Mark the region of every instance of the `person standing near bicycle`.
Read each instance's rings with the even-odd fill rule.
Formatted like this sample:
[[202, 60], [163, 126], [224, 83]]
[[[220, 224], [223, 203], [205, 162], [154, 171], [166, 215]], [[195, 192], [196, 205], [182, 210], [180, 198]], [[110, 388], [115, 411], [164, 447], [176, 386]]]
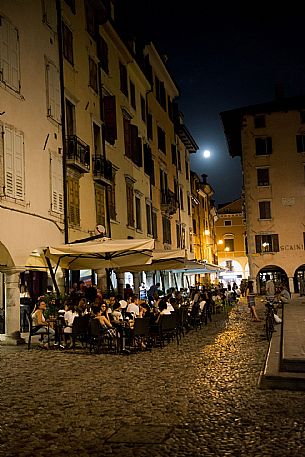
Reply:
[[274, 299], [275, 295], [275, 286], [274, 282], [271, 278], [269, 274], [266, 274], [266, 298], [269, 299]]
[[253, 281], [249, 280], [247, 284], [246, 291], [246, 297], [248, 305], [252, 318], [252, 319], [254, 322], [258, 322], [261, 320], [257, 315], [255, 305], [255, 295], [253, 289]]

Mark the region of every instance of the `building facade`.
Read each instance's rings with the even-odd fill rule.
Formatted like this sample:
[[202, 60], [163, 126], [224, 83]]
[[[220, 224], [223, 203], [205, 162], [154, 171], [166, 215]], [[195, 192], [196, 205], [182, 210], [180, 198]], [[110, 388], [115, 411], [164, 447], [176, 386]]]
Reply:
[[[214, 191], [212, 187], [207, 181], [207, 175], [203, 174], [200, 178], [195, 172], [191, 171], [191, 187], [192, 221], [192, 236], [194, 258], [199, 261], [204, 261], [210, 264], [215, 264], [218, 262], [217, 255], [217, 247], [216, 240], [215, 223], [217, 219], [217, 213], [213, 199]], [[216, 274], [207, 273], [202, 275], [196, 275], [195, 283], [198, 285], [211, 282], [211, 280], [216, 280]]]
[[[123, 39], [115, 24], [115, 1], [36, 0], [11, 2], [3, 0], [0, 6], [0, 126], [2, 134], [0, 138], [0, 224], [1, 228], [0, 251], [0, 322], [3, 339], [7, 341], [20, 341], [20, 286], [27, 286], [34, 300], [46, 291], [47, 285], [52, 283], [42, 252], [45, 247], [91, 239], [100, 233], [113, 238], [155, 238], [157, 249], [185, 248], [188, 257], [192, 258], [190, 156], [199, 148], [184, 124], [183, 117], [177, 106], [179, 92], [167, 68], [165, 57], [160, 55], [151, 42], [137, 50], [134, 42]], [[60, 290], [67, 289], [72, 282], [82, 277], [80, 271], [64, 278], [59, 268], [56, 277]], [[117, 289], [122, 290], [126, 279], [121, 273], [113, 274]], [[105, 271], [97, 271], [98, 284], [104, 289], [106, 285]], [[170, 272], [163, 279], [164, 290], [174, 285]], [[143, 275], [133, 274], [133, 281], [136, 291]], [[158, 278], [146, 275], [147, 285]]]
[[247, 279], [249, 274], [248, 261], [246, 254], [245, 239], [246, 241], [246, 226], [242, 199], [239, 199], [217, 208], [217, 220], [215, 224], [218, 256], [218, 264], [226, 269], [228, 271], [220, 273], [220, 278], [224, 285], [235, 283], [240, 284], [241, 279]]
[[244, 199], [245, 205], [247, 242], [250, 276], [255, 282], [258, 292], [264, 293], [266, 274], [270, 274], [278, 285], [284, 282], [292, 292], [299, 292], [299, 283], [304, 277], [305, 262], [304, 239], [304, 229], [305, 217], [304, 213], [305, 197], [304, 176], [305, 98], [301, 96], [276, 100], [269, 103], [250, 106], [221, 113], [222, 119], [231, 157], [241, 156], [244, 179]]

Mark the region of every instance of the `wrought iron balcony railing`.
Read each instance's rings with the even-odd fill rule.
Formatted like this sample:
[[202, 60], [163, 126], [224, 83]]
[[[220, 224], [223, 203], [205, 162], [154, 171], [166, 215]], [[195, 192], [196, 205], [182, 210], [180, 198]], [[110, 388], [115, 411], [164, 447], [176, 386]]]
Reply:
[[99, 154], [98, 154], [93, 157], [93, 176], [96, 181], [104, 181], [111, 182], [113, 174], [111, 161], [105, 159], [105, 157]]
[[178, 204], [175, 193], [167, 189], [165, 193], [161, 191], [161, 210], [168, 214], [168, 215], [172, 215], [175, 214], [178, 208]]
[[77, 169], [83, 173], [90, 172], [90, 149], [89, 145], [88, 145], [75, 135], [70, 135], [66, 137], [66, 161], [67, 165], [71, 166]]

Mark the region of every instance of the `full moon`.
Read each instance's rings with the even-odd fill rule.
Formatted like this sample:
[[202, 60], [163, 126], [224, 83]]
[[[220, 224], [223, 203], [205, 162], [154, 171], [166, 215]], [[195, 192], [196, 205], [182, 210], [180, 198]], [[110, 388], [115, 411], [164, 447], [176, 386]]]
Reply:
[[209, 158], [211, 154], [209, 150], [204, 150], [203, 155], [205, 158]]

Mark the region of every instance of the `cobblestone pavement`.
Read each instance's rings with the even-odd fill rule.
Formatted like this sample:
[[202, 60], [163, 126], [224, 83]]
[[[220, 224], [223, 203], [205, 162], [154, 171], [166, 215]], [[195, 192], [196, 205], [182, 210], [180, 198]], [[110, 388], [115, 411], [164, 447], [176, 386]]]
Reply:
[[245, 305], [231, 309], [227, 320], [218, 315], [218, 319], [199, 330], [189, 332], [177, 347], [175, 341], [163, 348], [127, 356], [106, 354], [98, 355], [52, 351], [42, 351], [0, 347], [1, 366], [0, 396], [0, 422], [1, 428], [0, 455], [7, 457], [76, 456], [114, 456], [131, 457], [170, 456], [174, 457], [238, 456], [305, 456], [305, 398], [303, 392], [260, 390], [257, 386], [259, 374], [263, 367], [268, 345], [263, 335], [263, 322], [252, 323]]

